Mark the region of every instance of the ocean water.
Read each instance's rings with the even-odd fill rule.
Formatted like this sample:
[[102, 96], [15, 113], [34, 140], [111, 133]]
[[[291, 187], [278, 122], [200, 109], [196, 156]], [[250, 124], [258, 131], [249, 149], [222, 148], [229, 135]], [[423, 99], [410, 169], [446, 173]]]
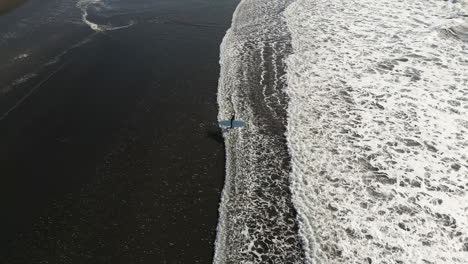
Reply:
[[[226, 180], [220, 212], [215, 263], [374, 263], [468, 263], [468, 41], [468, 7], [466, 1], [396, 1], [339, 1], [305, 0], [272, 2], [245, 0], [237, 8], [231, 27], [223, 42], [221, 56], [221, 73], [218, 97], [220, 120], [229, 119], [232, 115], [248, 124], [246, 128], [224, 131], [227, 160]], [[284, 222], [278, 215], [288, 216]]]
[[219, 216], [214, 263], [302, 263], [304, 256], [297, 233], [297, 223], [289, 189], [288, 176], [290, 172], [289, 158], [285, 136], [287, 99], [285, 92], [285, 58], [291, 51], [289, 32], [281, 15], [291, 0], [272, 1], [243, 0], [234, 14], [232, 24], [223, 41], [221, 48], [221, 73], [218, 90], [219, 120], [228, 120], [234, 115], [236, 119], [246, 122], [247, 126], [236, 129], [226, 129], [223, 133], [226, 150], [226, 175]]
[[292, 42], [292, 54], [287, 59], [287, 93], [289, 97], [287, 128], [287, 139], [292, 162], [291, 185], [294, 205], [298, 213], [299, 231], [306, 254], [306, 263], [435, 263], [468, 263], [468, 44], [467, 40], [468, 8], [466, 1], [417, 0], [413, 1], [386, 0], [382, 1], [359, 0], [350, 1], [298, 0], [291, 4], [284, 13]]

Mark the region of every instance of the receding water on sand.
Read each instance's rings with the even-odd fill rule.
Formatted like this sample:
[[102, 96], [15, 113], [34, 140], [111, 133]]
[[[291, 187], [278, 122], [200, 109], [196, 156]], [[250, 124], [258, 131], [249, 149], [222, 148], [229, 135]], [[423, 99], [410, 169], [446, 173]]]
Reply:
[[[219, 138], [216, 120], [217, 109], [216, 93], [219, 70], [219, 45], [230, 23], [236, 1], [173, 1], [169, 2], [139, 1], [103, 1], [107, 6], [88, 5], [86, 18], [103, 30], [96, 30], [83, 21], [83, 11], [76, 1], [31, 1], [0, 17], [0, 82], [2, 89], [0, 99], [0, 173], [1, 244], [0, 263], [209, 263], [213, 256], [218, 204], [224, 176], [224, 150]], [[134, 21], [133, 26], [127, 27], [129, 21]]]

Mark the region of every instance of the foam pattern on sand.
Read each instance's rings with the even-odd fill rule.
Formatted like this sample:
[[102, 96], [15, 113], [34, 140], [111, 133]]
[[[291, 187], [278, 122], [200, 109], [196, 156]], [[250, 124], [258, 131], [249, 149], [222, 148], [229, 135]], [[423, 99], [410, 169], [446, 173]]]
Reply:
[[289, 34], [281, 13], [291, 1], [287, 0], [270, 1], [262, 0], [243, 0], [237, 8], [232, 21], [232, 26], [227, 33], [221, 46], [221, 71], [218, 90], [219, 120], [229, 120], [234, 114], [236, 119], [244, 121], [247, 125], [241, 128], [227, 129], [223, 131], [226, 150], [226, 175], [221, 204], [219, 209], [220, 215], [218, 225], [214, 263], [303, 263], [304, 256], [297, 231], [297, 222], [293, 207], [289, 185], [290, 160], [285, 136], [287, 112], [287, 97], [284, 90], [285, 84], [285, 64], [284, 59], [291, 51]]
[[342, 1], [332, 0], [299, 0], [289, 6], [285, 13], [292, 40], [293, 54], [287, 58], [287, 92], [290, 97], [288, 112], [288, 142], [292, 160], [291, 185], [294, 205], [298, 211], [300, 234], [304, 244], [308, 263], [468, 263], [468, 50], [466, 35], [468, 15], [466, 2], [455, 1], [421, 0], [404, 1], [392, 0], [375, 1], [371, 0]]

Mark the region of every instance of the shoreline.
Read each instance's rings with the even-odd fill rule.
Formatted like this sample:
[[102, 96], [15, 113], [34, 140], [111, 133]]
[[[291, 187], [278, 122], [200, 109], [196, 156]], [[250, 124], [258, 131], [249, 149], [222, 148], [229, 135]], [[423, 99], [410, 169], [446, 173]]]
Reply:
[[231, 28], [225, 36], [221, 49], [221, 73], [218, 91], [219, 120], [229, 119], [232, 115], [248, 124], [244, 127], [224, 132], [226, 147], [226, 177], [220, 209], [220, 218], [217, 230], [216, 250], [214, 263], [302, 263], [304, 256], [299, 236], [295, 210], [293, 206], [289, 187], [290, 159], [285, 137], [286, 127], [286, 110], [288, 99], [284, 92], [285, 84], [284, 80], [285, 68], [284, 59], [291, 51], [289, 35], [280, 16], [290, 1], [281, 1], [273, 3], [267, 3], [259, 1], [241, 1], [234, 14]]

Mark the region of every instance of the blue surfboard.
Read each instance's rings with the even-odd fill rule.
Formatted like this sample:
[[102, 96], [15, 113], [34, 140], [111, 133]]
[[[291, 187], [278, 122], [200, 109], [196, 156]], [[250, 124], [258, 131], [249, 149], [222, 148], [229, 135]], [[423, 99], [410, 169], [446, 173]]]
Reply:
[[[245, 122], [237, 120], [234, 120], [232, 123], [233, 127], [242, 127], [246, 125]], [[221, 121], [217, 123], [221, 126], [230, 127], [231, 125], [231, 121], [229, 120], [223, 120], [225, 121]]]

